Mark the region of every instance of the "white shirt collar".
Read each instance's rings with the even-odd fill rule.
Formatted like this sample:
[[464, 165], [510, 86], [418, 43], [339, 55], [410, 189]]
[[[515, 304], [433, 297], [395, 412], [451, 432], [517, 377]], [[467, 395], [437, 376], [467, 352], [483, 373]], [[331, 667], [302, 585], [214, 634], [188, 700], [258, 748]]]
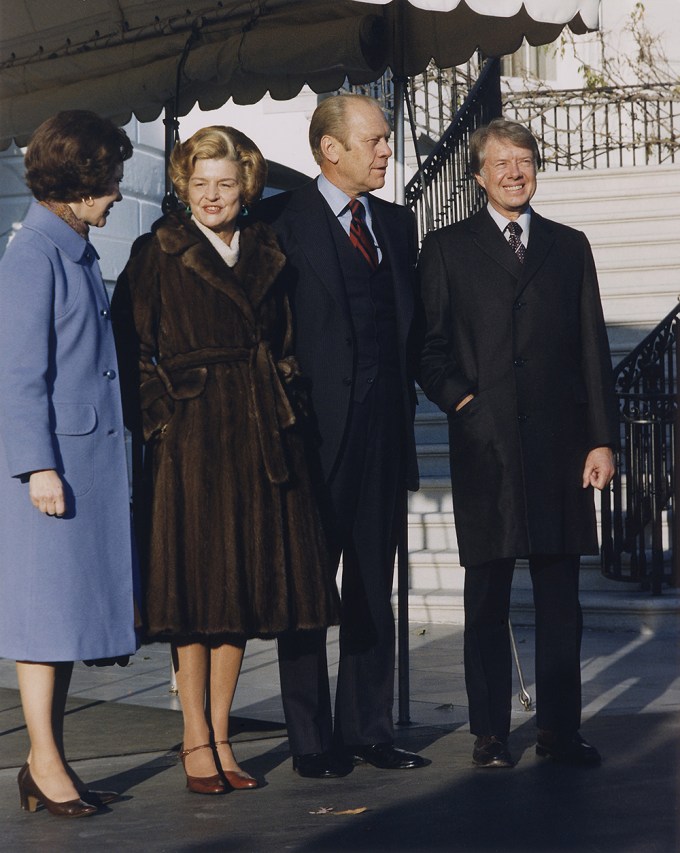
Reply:
[[[340, 189], [330, 181], [321, 173], [317, 179], [317, 185], [320, 192], [336, 217], [340, 217], [346, 211], [351, 219], [351, 216], [347, 210], [347, 206], [351, 199], [345, 192]], [[366, 194], [361, 194], [358, 198], [364, 205], [366, 212], [366, 220], [370, 229], [372, 227], [371, 210], [369, 196]]]
[[[515, 221], [518, 223], [522, 230], [520, 239], [525, 247], [528, 245], [532, 207], [528, 207]], [[506, 227], [511, 220], [499, 212], [488, 202], [487, 209], [491, 217], [507, 239], [507, 232], [505, 232]]]

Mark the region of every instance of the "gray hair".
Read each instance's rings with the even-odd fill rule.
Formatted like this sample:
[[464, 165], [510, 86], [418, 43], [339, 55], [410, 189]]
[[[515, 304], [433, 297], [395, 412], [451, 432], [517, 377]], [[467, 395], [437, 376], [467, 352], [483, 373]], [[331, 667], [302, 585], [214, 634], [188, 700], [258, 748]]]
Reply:
[[521, 148], [531, 150], [534, 157], [536, 168], [540, 167], [541, 159], [536, 139], [529, 129], [520, 123], [502, 118], [495, 118], [487, 125], [480, 127], [471, 134], [469, 145], [470, 169], [473, 174], [480, 174], [484, 165], [487, 144], [490, 139], [496, 139], [505, 140]]

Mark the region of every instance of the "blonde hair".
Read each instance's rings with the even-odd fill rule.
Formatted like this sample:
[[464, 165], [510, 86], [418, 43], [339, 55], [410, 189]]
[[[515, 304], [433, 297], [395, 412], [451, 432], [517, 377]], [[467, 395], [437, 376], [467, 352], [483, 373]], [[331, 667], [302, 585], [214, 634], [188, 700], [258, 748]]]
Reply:
[[171, 153], [168, 172], [179, 197], [184, 203], [188, 203], [188, 185], [195, 168], [196, 161], [200, 159], [225, 159], [238, 163], [242, 198], [244, 205], [249, 206], [259, 199], [264, 188], [267, 175], [267, 164], [260, 150], [251, 139], [235, 128], [223, 126], [208, 126], [198, 130], [185, 142], [177, 144]]
[[362, 103], [371, 105], [383, 113], [382, 107], [378, 101], [370, 97], [355, 93], [347, 93], [326, 98], [317, 106], [312, 116], [309, 129], [309, 142], [313, 156], [317, 164], [321, 165], [324, 159], [321, 149], [321, 139], [327, 135], [334, 137], [347, 149], [348, 136], [347, 131], [347, 113], [352, 104]]

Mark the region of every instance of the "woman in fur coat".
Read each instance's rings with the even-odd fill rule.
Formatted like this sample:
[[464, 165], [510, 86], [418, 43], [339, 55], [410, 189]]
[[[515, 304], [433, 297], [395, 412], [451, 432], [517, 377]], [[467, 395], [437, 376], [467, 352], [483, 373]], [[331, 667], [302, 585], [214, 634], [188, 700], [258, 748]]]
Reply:
[[296, 389], [299, 379], [296, 363], [290, 355], [292, 329], [288, 302], [278, 277], [285, 260], [268, 225], [249, 223], [243, 213], [260, 196], [266, 177], [265, 159], [251, 140], [235, 129], [217, 126], [201, 129], [173, 150], [169, 171], [178, 195], [191, 211], [167, 214], [135, 246], [114, 293], [113, 314], [124, 386], [137, 401], [127, 416], [132, 429], [141, 432], [145, 445], [146, 507], [141, 546], [144, 557], [144, 624], [148, 640], [170, 640], [184, 720], [183, 761], [190, 791], [216, 795], [230, 788], [255, 788], [258, 782], [237, 766], [228, 739], [229, 714], [247, 637], [272, 637], [286, 631], [315, 629], [338, 621], [338, 598], [303, 453]]

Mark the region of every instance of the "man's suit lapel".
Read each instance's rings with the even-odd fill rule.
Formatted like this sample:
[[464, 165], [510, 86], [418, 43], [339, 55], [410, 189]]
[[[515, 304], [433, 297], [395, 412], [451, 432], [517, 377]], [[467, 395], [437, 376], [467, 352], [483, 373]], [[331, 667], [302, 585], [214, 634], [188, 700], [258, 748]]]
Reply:
[[[292, 230], [297, 243], [312, 269], [349, 319], [349, 311], [343, 277], [334, 240], [330, 228], [328, 207], [317, 187], [316, 181], [308, 183], [292, 195], [288, 209], [292, 217], [290, 221]], [[320, 227], [320, 223], [327, 223], [329, 227]]]
[[547, 219], [532, 211], [529, 241], [525, 260], [520, 278], [517, 285], [517, 296], [521, 293], [528, 285], [542, 266], [555, 240], [555, 232]]
[[410, 235], [404, 233], [403, 225], [399, 220], [399, 211], [391, 206], [383, 205], [371, 199], [371, 213], [376, 234], [381, 249], [387, 256], [391, 271], [397, 308], [397, 318], [400, 328], [400, 336], [403, 341], [409, 332], [414, 310], [412, 278], [413, 270], [409, 260], [410, 245], [409, 240]]
[[510, 247], [508, 241], [485, 207], [472, 216], [469, 221], [473, 239], [480, 249], [492, 258], [495, 262], [499, 264], [512, 276], [518, 280], [523, 271], [523, 266]]
[[504, 235], [489, 214], [486, 207], [470, 218], [470, 227], [474, 240], [481, 249], [498, 263], [516, 280], [514, 295], [518, 296], [530, 283], [543, 264], [555, 238], [554, 232], [548, 221], [538, 214], [532, 211], [529, 241], [525, 260], [523, 265], [517, 258]]

